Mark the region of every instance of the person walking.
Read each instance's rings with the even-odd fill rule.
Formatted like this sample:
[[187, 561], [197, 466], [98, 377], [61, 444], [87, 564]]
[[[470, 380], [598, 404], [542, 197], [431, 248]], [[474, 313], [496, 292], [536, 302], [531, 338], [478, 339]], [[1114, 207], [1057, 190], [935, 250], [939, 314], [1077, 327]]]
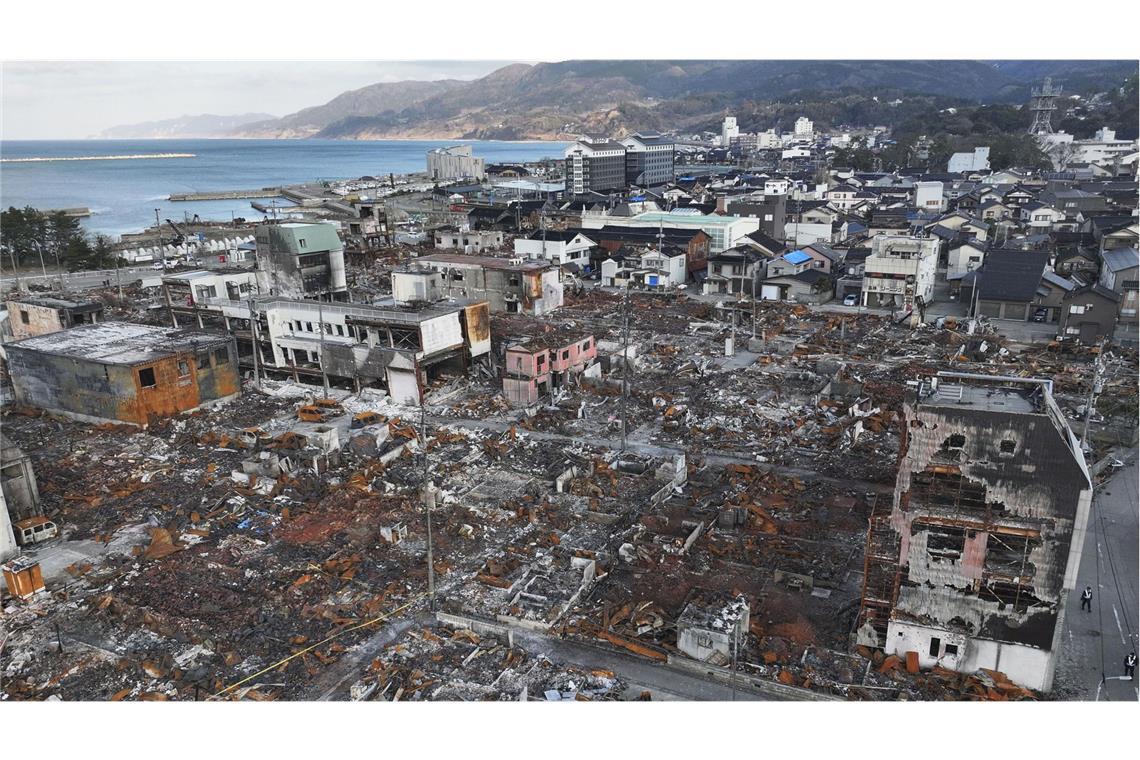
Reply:
[[1135, 679], [1135, 671], [1137, 660], [1137, 656], [1134, 650], [1125, 657], [1124, 664], [1125, 676], [1131, 679]]
[[1081, 595], [1081, 610], [1087, 609], [1091, 614], [1091, 604], [1093, 593], [1091, 586], [1086, 586]]

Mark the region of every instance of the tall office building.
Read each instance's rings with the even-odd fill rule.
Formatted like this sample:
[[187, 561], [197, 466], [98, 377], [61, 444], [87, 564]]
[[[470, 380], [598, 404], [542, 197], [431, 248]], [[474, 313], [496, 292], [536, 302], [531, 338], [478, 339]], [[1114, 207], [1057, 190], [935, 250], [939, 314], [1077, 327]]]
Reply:
[[566, 192], [577, 195], [589, 192], [605, 192], [624, 189], [626, 185], [626, 148], [622, 143], [613, 141], [602, 141], [598, 142], [578, 141], [567, 148], [565, 154]]
[[674, 178], [674, 161], [675, 145], [673, 139], [662, 135], [644, 135], [636, 133], [620, 141], [625, 149], [626, 183], [643, 187], [654, 186], [671, 182]]
[[733, 139], [739, 135], [739, 129], [736, 118], [732, 116], [726, 116], [723, 121], [722, 125], [721, 142], [722, 147], [730, 147]]

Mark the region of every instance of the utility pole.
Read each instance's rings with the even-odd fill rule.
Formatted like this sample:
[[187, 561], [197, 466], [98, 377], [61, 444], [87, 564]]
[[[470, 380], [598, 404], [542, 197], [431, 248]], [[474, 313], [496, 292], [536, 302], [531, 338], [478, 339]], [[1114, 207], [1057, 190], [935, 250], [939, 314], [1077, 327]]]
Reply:
[[1081, 439], [1082, 449], [1087, 449], [1090, 455], [1092, 451], [1092, 447], [1088, 443], [1088, 437], [1091, 414], [1095, 403], [1095, 399], [1101, 382], [1102, 362], [1105, 341], [1103, 340], [1098, 343], [1099, 351], [1094, 362], [1094, 375], [1089, 389], [1083, 423]]
[[162, 265], [163, 276], [165, 276], [167, 267], [166, 262], [164, 241], [163, 241], [161, 225], [159, 213], [161, 209], [155, 208], [156, 229], [156, 233], [158, 236], [159, 247]]
[[66, 294], [66, 287], [63, 269], [60, 259], [58, 246], [57, 245], [54, 252], [57, 268], [57, 273], [59, 278], [61, 294]]
[[733, 647], [731, 677], [732, 701], [736, 702], [736, 677], [739, 645], [738, 641], [739, 631], [739, 622], [735, 622], [733, 629]]
[[46, 284], [47, 277], [46, 268], [44, 263], [43, 250], [43, 243], [37, 240], [33, 242], [35, 242], [39, 258], [41, 265], [41, 271]]
[[629, 376], [631, 365], [629, 354], [629, 317], [628, 313], [629, 301], [629, 281], [628, 276], [625, 280], [625, 286], [623, 300], [623, 362], [622, 393], [620, 401], [621, 425], [621, 451], [625, 452], [627, 445], [628, 424], [627, 413], [627, 398], [629, 391]]
[[260, 347], [257, 332], [257, 327], [258, 317], [255, 306], [255, 299], [251, 296], [248, 301], [250, 313], [250, 321], [251, 341], [253, 354], [254, 374], [254, 383], [256, 388], [260, 390], [262, 386], [261, 385], [259, 358]]
[[118, 290], [118, 294], [120, 302], [125, 300], [122, 286], [120, 268], [120, 258], [117, 252], [115, 255], [115, 265], [116, 281]]
[[325, 327], [323, 319], [323, 302], [318, 294], [318, 311], [319, 333], [320, 361], [320, 367], [322, 378], [322, 382], [324, 393], [324, 398], [329, 398], [330, 391], [328, 377], [326, 370], [324, 361], [325, 351]]
[[420, 432], [420, 444], [422, 449], [423, 463], [421, 487], [422, 499], [424, 504], [426, 519], [427, 549], [427, 562], [429, 609], [435, 611], [435, 591], [431, 512], [434, 500], [434, 496], [430, 490], [428, 475], [428, 465], [426, 427], [426, 407], [424, 398], [421, 394], [420, 403], [421, 409]]
[[8, 249], [12, 263], [13, 269], [13, 276], [15, 283], [15, 289], [18, 294], [21, 289], [19, 275], [19, 271], [14, 248], [10, 247]]

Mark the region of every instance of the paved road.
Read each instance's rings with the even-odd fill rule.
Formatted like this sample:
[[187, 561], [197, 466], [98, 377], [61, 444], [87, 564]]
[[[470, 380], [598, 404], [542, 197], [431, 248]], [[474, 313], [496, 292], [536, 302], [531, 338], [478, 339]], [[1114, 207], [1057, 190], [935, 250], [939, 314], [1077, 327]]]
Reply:
[[[62, 275], [66, 288], [74, 290], [83, 290], [102, 286], [108, 282], [113, 288], [118, 282], [115, 269], [71, 273]], [[119, 271], [118, 276], [124, 286], [144, 277], [159, 276], [163, 274], [161, 270], [156, 270], [149, 266], [143, 267], [122, 267]], [[56, 273], [49, 273], [46, 277], [42, 274], [30, 275], [20, 274], [19, 279], [21, 287], [25, 290], [30, 282], [38, 286], [59, 287], [60, 275]], [[4, 291], [15, 289], [16, 281], [11, 272], [7, 270], [3, 273], [1, 287]], [[168, 269], [171, 273], [176, 270]]]
[[[1137, 681], [1120, 680], [1125, 655], [1137, 645], [1138, 595], [1138, 528], [1138, 465], [1134, 462], [1116, 472], [1096, 494], [1078, 577], [1078, 590], [1089, 584], [1095, 588], [1092, 613], [1080, 611], [1079, 591], [1073, 593], [1067, 604], [1065, 630], [1056, 674], [1055, 689], [1059, 697], [1084, 700], [1134, 701], [1138, 699]], [[1102, 685], [1102, 656], [1105, 680]]]
[[[732, 701], [734, 692], [730, 687], [669, 666], [619, 652], [606, 650], [569, 640], [558, 639], [543, 635], [515, 631], [515, 643], [534, 655], [543, 654], [556, 663], [571, 663], [585, 667], [611, 670], [618, 676], [641, 690], [649, 690], [655, 698], [674, 698], [698, 701]], [[737, 701], [769, 701], [770, 697], [760, 694], [742, 680], [734, 695]]]

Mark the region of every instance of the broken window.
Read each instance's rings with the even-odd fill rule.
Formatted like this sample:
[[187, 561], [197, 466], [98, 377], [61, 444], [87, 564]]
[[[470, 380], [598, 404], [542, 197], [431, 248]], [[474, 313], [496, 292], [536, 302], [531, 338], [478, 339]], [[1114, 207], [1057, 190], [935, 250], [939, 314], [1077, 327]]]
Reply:
[[1030, 607], [1045, 604], [1042, 600], [1036, 597], [1029, 586], [1016, 583], [1010, 583], [998, 581], [989, 581], [981, 586], [979, 590], [979, 597], [985, 600], [996, 601], [1002, 610], [1008, 605], [1012, 605], [1014, 611], [1021, 613], [1027, 612]]
[[935, 455], [936, 460], [946, 462], [960, 462], [962, 459], [962, 454], [966, 441], [965, 436], [961, 434], [955, 433], [946, 438]]
[[965, 531], [958, 528], [939, 526], [929, 528], [927, 535], [927, 552], [934, 561], [954, 562], [960, 559], [965, 547]]
[[930, 637], [929, 654], [932, 657], [938, 657], [940, 653], [941, 643], [941, 639], [937, 637]]
[[156, 385], [155, 369], [151, 367], [138, 369], [138, 375], [140, 386], [145, 387], [155, 387]]
[[185, 377], [189, 376], [190, 372], [189, 363], [185, 360], [178, 360], [178, 371], [179, 377]]
[[214, 351], [214, 362], [215, 366], [221, 366], [229, 363], [229, 355], [228, 348], [220, 348]]
[[1000, 442], [1000, 453], [1003, 455], [1011, 455], [1015, 453], [1016, 447], [1016, 441], [1009, 439], [1005, 439]]
[[26, 310], [20, 309], [20, 315], [22, 324], [30, 324], [29, 314]]
[[562, 355], [562, 360], [565, 361], [569, 359], [569, 350], [563, 350]]
[[711, 636], [704, 634], [698, 634], [696, 638], [696, 642], [698, 647], [707, 648], [712, 648], [713, 644]]
[[197, 354], [197, 368], [200, 369], [210, 369], [210, 360], [208, 352], [201, 352]]
[[995, 577], [1015, 581], [1028, 581], [1037, 570], [1029, 560], [1029, 556], [1038, 544], [1038, 540], [1027, 536], [992, 532], [987, 536], [984, 570], [988, 577]]
[[999, 502], [986, 504], [986, 486], [964, 477], [953, 468], [944, 466], [933, 466], [912, 476], [911, 501], [919, 505], [952, 507], [958, 509], [984, 510], [988, 507], [997, 512], [1004, 511], [1004, 505]]
[[958, 652], [958, 645], [954, 644], [945, 644], [945, 656], [957, 656]]

